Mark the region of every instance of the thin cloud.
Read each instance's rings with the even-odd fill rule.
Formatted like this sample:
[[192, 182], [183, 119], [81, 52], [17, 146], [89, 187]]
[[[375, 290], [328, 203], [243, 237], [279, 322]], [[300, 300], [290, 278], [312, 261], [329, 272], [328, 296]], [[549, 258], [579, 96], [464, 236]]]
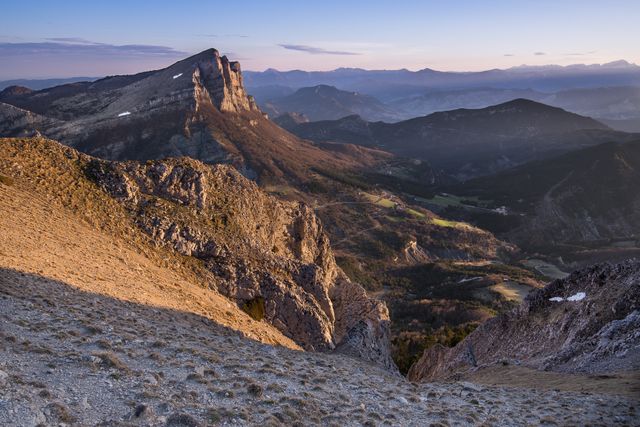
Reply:
[[544, 52], [535, 52], [534, 55], [537, 56], [543, 56], [547, 54]]
[[584, 52], [580, 52], [566, 53], [563, 55], [570, 56], [583, 56], [590, 55], [596, 53], [595, 49], [594, 51]]
[[344, 51], [336, 51], [328, 50], [316, 47], [308, 46], [304, 45], [286, 44], [279, 44], [279, 46], [285, 49], [304, 52], [311, 54], [318, 55], [361, 55], [360, 53]]
[[508, 54], [504, 54], [503, 56], [508, 57], [514, 57], [515, 55], [516, 54], [506, 53]]
[[100, 45], [103, 43], [93, 42], [82, 38], [74, 37], [58, 37], [56, 38], [47, 38], [44, 40], [55, 42], [77, 44], [96, 45]]
[[247, 38], [250, 36], [243, 34], [200, 34], [197, 36], [201, 37], [216, 38]]
[[165, 46], [138, 44], [116, 45], [92, 42], [87, 40], [76, 38], [67, 38], [63, 41], [58, 38], [59, 41], [36, 42], [26, 43], [0, 43], [0, 58], [12, 56], [47, 55], [96, 55], [108, 57], [121, 56], [155, 56], [176, 57], [185, 55], [185, 53]]

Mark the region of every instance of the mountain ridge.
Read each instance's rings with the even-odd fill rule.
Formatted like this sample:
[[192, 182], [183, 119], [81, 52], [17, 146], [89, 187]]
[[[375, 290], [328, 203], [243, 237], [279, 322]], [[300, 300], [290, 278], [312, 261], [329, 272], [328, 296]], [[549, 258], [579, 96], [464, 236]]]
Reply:
[[518, 99], [479, 109], [460, 109], [435, 113], [425, 116], [390, 124], [379, 122], [372, 123], [355, 116], [350, 116], [339, 120], [301, 123], [289, 127], [290, 131], [301, 137], [319, 142], [324, 141], [355, 143], [387, 150], [399, 156], [429, 161], [435, 167], [444, 170], [460, 179], [467, 179], [496, 172], [532, 160], [615, 139], [623, 141], [633, 139], [633, 135], [615, 131], [596, 120], [530, 100]]
[[640, 365], [640, 349], [636, 343], [640, 321], [640, 314], [637, 309], [640, 288], [637, 283], [640, 272], [640, 262], [636, 259], [616, 264], [599, 264], [573, 273], [567, 278], [551, 282], [543, 289], [532, 291], [520, 306], [483, 324], [455, 347], [448, 349], [438, 346], [428, 349], [420, 360], [410, 369], [409, 378], [415, 381], [440, 380], [471, 370], [499, 364], [507, 365], [515, 364], [541, 370], [595, 374], [637, 370]]
[[3, 136], [24, 136], [38, 132], [87, 153], [109, 159], [147, 160], [173, 156], [190, 156], [211, 163], [232, 163], [249, 178], [267, 181], [305, 181], [310, 167], [340, 166], [346, 168], [375, 163], [382, 154], [372, 151], [356, 158], [323, 150], [286, 132], [265, 117], [245, 90], [239, 63], [230, 61], [214, 49], [210, 49], [175, 63], [168, 68], [126, 76], [108, 77], [95, 82], [75, 83], [39, 91], [17, 94], [6, 90], [0, 101], [47, 118], [46, 120], [14, 119], [3, 131]]
[[325, 85], [317, 85], [319, 86], [301, 88], [292, 94], [284, 97], [267, 100], [260, 102], [261, 108], [272, 117], [276, 117], [286, 113], [302, 113], [312, 121], [336, 119], [355, 114], [361, 115], [372, 121], [396, 121], [399, 117], [382, 103], [373, 97], [355, 92], [342, 91], [333, 86]]

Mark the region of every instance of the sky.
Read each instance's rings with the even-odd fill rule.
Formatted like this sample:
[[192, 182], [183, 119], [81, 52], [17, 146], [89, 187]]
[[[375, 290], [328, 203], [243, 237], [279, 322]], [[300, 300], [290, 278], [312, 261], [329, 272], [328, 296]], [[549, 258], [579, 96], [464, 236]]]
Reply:
[[3, 0], [0, 7], [3, 17], [0, 29], [0, 80], [19, 78], [43, 78], [124, 74], [165, 67], [178, 60], [211, 47], [240, 62], [244, 70], [280, 69], [329, 70], [341, 67], [356, 67], [370, 69], [432, 69], [448, 71], [474, 71], [523, 65], [602, 63], [623, 59], [640, 64], [640, 24], [640, 0], [538, 0], [534, 1], [450, 0], [446, 1], [414, 0], [326, 0], [320, 1], [298, 0], [235, 0], [75, 1]]

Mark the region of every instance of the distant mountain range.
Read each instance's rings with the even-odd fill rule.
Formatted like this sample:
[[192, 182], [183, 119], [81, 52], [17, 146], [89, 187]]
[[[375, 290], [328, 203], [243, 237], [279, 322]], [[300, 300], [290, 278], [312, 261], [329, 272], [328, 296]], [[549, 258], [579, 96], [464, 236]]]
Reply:
[[634, 136], [613, 130], [593, 119], [525, 99], [518, 99], [509, 102], [481, 109], [460, 109], [443, 112], [396, 123], [368, 122], [357, 116], [351, 116], [338, 120], [294, 124], [289, 130], [301, 137], [317, 141], [328, 141], [359, 144], [383, 149], [404, 157], [416, 158], [429, 161], [434, 167], [443, 169], [461, 179], [492, 173], [533, 160], [548, 157], [572, 150], [613, 140], [624, 141], [635, 138]]
[[250, 92], [255, 95], [259, 106], [273, 118], [286, 112], [305, 114], [312, 121], [336, 119], [356, 114], [369, 121], [396, 122], [437, 112], [461, 108], [483, 108], [520, 98], [529, 99], [579, 114], [596, 118], [600, 120], [610, 120], [611, 127], [625, 131], [640, 131], [637, 123], [640, 119], [640, 86], [614, 86], [570, 89], [553, 92], [546, 92], [530, 89], [515, 89], [484, 87], [457, 89], [436, 89], [414, 88], [413, 92], [384, 102], [371, 95], [347, 90], [341, 90], [333, 86], [319, 85], [297, 89], [284, 86], [271, 86], [250, 88]]
[[71, 83], [86, 81], [94, 81], [98, 79], [98, 77], [71, 77], [67, 78], [38, 79], [19, 79], [0, 81], [0, 91], [11, 86], [22, 86], [34, 90], [40, 90], [55, 86]]
[[418, 93], [427, 89], [437, 89], [442, 90], [478, 88], [529, 89], [546, 92], [552, 92], [576, 88], [589, 88], [613, 86], [640, 86], [640, 66], [624, 61], [617, 61], [601, 65], [541, 66], [523, 66], [506, 69], [495, 69], [478, 72], [443, 72], [426, 68], [418, 71], [400, 70], [368, 70], [353, 68], [342, 68], [331, 71], [279, 71], [272, 68], [262, 72], [245, 72], [246, 85], [250, 92], [255, 88], [268, 86], [297, 88], [321, 85], [331, 85], [343, 90], [356, 91], [374, 96], [385, 102]]
[[640, 87], [626, 86], [607, 87], [572, 89], [549, 93], [528, 89], [510, 89], [488, 88], [448, 90], [435, 90], [402, 98], [389, 102], [388, 106], [407, 118], [459, 108], [482, 108], [520, 98], [529, 99], [560, 108], [579, 114], [599, 119], [618, 120], [625, 120], [640, 118]]

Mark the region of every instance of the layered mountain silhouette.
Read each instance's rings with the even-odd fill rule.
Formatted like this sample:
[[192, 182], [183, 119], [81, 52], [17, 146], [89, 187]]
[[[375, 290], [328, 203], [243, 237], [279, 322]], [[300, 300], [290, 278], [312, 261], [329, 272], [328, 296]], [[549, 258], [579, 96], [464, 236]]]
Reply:
[[257, 87], [274, 86], [295, 88], [314, 86], [323, 84], [335, 86], [342, 89], [366, 93], [376, 97], [384, 102], [430, 89], [445, 90], [479, 88], [526, 89], [548, 92], [579, 88], [589, 88], [613, 86], [640, 86], [640, 66], [622, 60], [599, 65], [588, 65], [578, 64], [567, 66], [523, 66], [506, 69], [495, 69], [477, 72], [444, 72], [426, 68], [415, 72], [406, 69], [394, 70], [367, 70], [355, 68], [341, 68], [331, 71], [281, 71], [270, 69], [260, 72], [246, 72], [247, 86], [252, 89]]
[[529, 163], [498, 174], [469, 181], [455, 188], [461, 194], [471, 194], [492, 200], [497, 204], [502, 204], [515, 211], [526, 213], [527, 218], [520, 228], [513, 231], [514, 238], [522, 244], [543, 246], [552, 244], [605, 241], [613, 239], [632, 240], [640, 236], [640, 160], [640, 139], [632, 142], [622, 143], [611, 142], [575, 151], [556, 157]]
[[554, 92], [545, 92], [528, 89], [482, 88], [419, 91], [414, 94], [389, 101], [386, 105], [407, 119], [432, 113], [460, 108], [477, 109], [510, 101], [519, 98], [524, 98], [561, 108], [574, 113], [596, 118], [600, 121], [605, 120], [628, 120], [640, 118], [640, 88], [629, 86], [617, 86], [615, 87], [579, 88]]
[[369, 121], [397, 121], [400, 117], [392, 109], [386, 106], [374, 97], [354, 92], [340, 90], [332, 86], [324, 85], [320, 85], [312, 87], [301, 88], [294, 93], [285, 97], [272, 99], [260, 104], [263, 111], [274, 117], [287, 113], [302, 113], [312, 121], [337, 119], [352, 115], [358, 115]]
[[596, 120], [525, 99], [518, 99], [482, 109], [461, 109], [436, 113], [430, 115], [396, 123], [368, 122], [355, 115], [338, 120], [302, 123], [288, 129], [301, 137], [317, 141], [331, 141], [360, 144], [380, 148], [401, 156], [422, 159], [462, 179], [491, 173], [530, 161], [613, 140], [623, 141], [633, 139], [632, 135], [614, 131]]
[[39, 90], [51, 87], [70, 83], [91, 81], [99, 79], [96, 77], [72, 77], [68, 78], [37, 79], [17, 79], [0, 81], [0, 91], [11, 86], [17, 86], [26, 87], [32, 90]]

